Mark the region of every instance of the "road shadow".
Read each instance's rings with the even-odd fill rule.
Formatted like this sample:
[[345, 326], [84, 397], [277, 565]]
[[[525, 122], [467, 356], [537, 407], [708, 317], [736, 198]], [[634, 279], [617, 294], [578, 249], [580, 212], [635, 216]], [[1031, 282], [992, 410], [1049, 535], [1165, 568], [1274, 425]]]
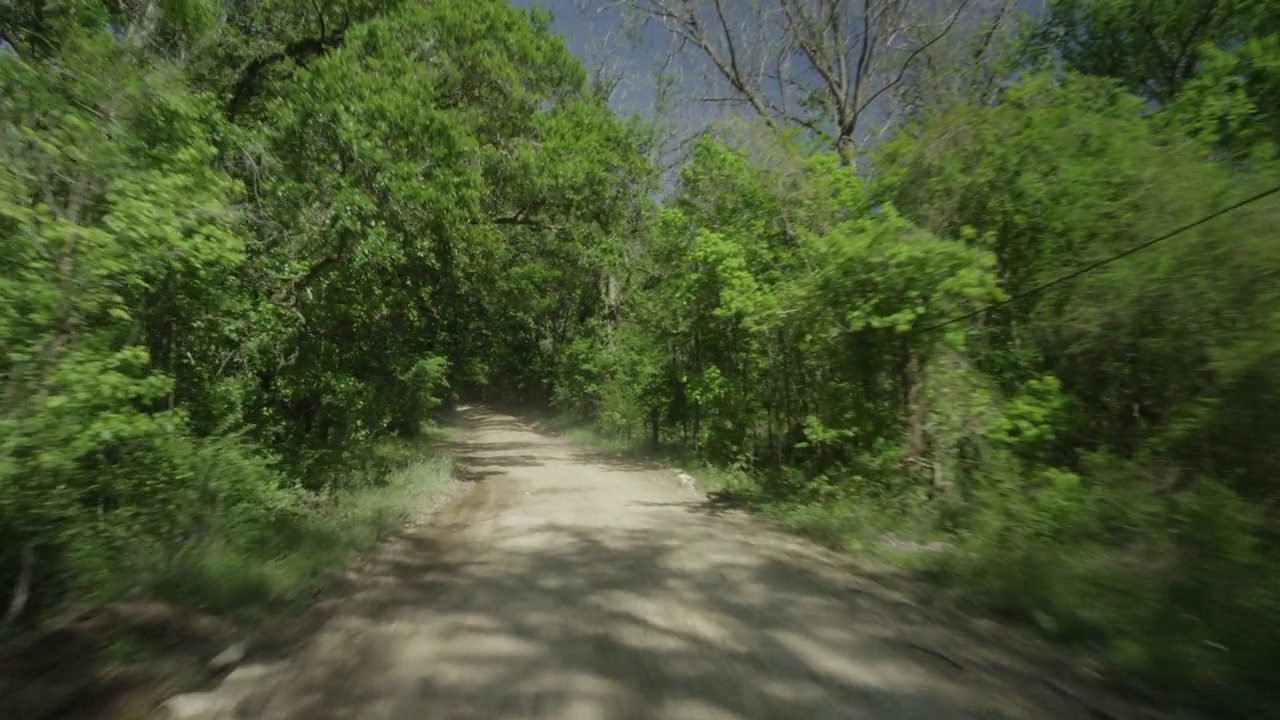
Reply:
[[472, 446], [469, 453], [454, 453], [455, 460], [464, 465], [483, 469], [494, 468], [534, 467], [546, 464], [547, 456], [528, 454], [502, 455], [489, 453], [483, 446]]
[[[1050, 652], [1043, 643], [1023, 642], [998, 624], [934, 604], [919, 583], [901, 582], [900, 574], [848, 573], [848, 561], [796, 538], [785, 544], [764, 532], [768, 524], [742, 513], [745, 499], [722, 493], [684, 501], [631, 500], [626, 505], [654, 518], [651, 527], [604, 528], [546, 523], [471, 540], [464, 533], [411, 537], [376, 570], [384, 580], [354, 608], [375, 630], [352, 648], [344, 668], [316, 680], [318, 698], [307, 718], [338, 720], [427, 717], [458, 720], [591, 717], [601, 720], [663, 720], [680, 717], [714, 720], [1161, 720], [1206, 718], [1149, 697], [1130, 702], [1088, 674], [1065, 653]], [[573, 464], [616, 472], [673, 475], [658, 459], [604, 451], [582, 450], [536, 440], [484, 443], [484, 433], [535, 432], [526, 422], [474, 410], [461, 412], [459, 421], [477, 441], [456, 444], [463, 480], [481, 481], [545, 463], [551, 454]], [[417, 693], [391, 696], [362, 678], [411, 674]], [[707, 554], [695, 571], [674, 570], [691, 547]], [[982, 703], [957, 705], [956, 688]], [[718, 639], [697, 630], [708, 625], [725, 629]], [[410, 657], [384, 651], [391, 646], [411, 648]], [[722, 551], [727, 539], [750, 554]], [[923, 669], [935, 683], [912, 683]], [[838, 625], [817, 621], [834, 613], [843, 619]], [[404, 632], [421, 632], [420, 642], [404, 639]], [[676, 610], [647, 613], [657, 603]], [[679, 521], [669, 522], [672, 510], [682, 511]]]
[[506, 470], [480, 469], [462, 464], [459, 464], [455, 471], [455, 476], [458, 481], [465, 483], [478, 483], [507, 474]]
[[704, 498], [686, 501], [668, 502], [632, 501], [628, 505], [640, 507], [651, 507], [678, 508], [690, 513], [711, 517], [719, 517], [731, 512], [736, 512], [744, 510], [744, 505], [740, 500], [717, 493], [708, 493]]
[[651, 456], [641, 452], [610, 451], [604, 450], [583, 450], [577, 449], [570, 456], [571, 461], [585, 465], [629, 472], [673, 472], [670, 468], [670, 464], [665, 462], [661, 456]]
[[460, 437], [442, 443], [441, 448], [453, 458], [457, 465], [456, 476], [461, 482], [476, 483], [509, 474], [510, 469], [543, 465], [551, 455], [556, 445], [536, 439], [511, 441], [487, 441], [483, 439], [486, 435], [514, 432], [533, 433], [533, 429], [515, 417], [491, 414], [481, 408], [465, 406], [452, 411], [448, 419], [450, 424], [461, 430]]
[[8, 720], [82, 720], [133, 715], [153, 707], [167, 677], [180, 671], [192, 682], [208, 675], [207, 660], [225, 647], [235, 636], [228, 623], [195, 610], [156, 601], [131, 601], [93, 608], [54, 628], [34, 632], [23, 638], [8, 638], [0, 648], [0, 716]]
[[[374, 627], [392, 628], [401, 651], [385, 653], [394, 636], [371, 632], [352, 653], [364, 677], [412, 677], [416, 693], [388, 698], [375, 683], [355, 682], [340, 673], [316, 682], [322, 693], [313, 710], [318, 720], [436, 717], [451, 720], [597, 718], [601, 720], [668, 720], [673, 717], [746, 720], [1084, 720], [1176, 717], [1157, 710], [1095, 700], [1088, 689], [1076, 698], [1062, 692], [1064, 682], [1089, 687], [1074, 669], [1057, 660], [992, 649], [993, 637], [977, 628], [950, 628], [946, 617], [872, 584], [797, 561], [775, 543], [736, 537], [733, 546], [749, 545], [751, 553], [729, 552], [713, 538], [706, 518], [675, 526], [609, 529], [549, 524], [488, 538], [492, 550], [478, 550], [461, 538], [412, 538], [378, 570], [387, 580], [355, 609]], [[669, 514], [670, 504], [640, 503], [646, 513]], [[958, 705], [957, 687], [984, 703]], [[706, 549], [693, 567], [687, 550]], [[420, 639], [404, 638], [405, 628], [418, 628]]]

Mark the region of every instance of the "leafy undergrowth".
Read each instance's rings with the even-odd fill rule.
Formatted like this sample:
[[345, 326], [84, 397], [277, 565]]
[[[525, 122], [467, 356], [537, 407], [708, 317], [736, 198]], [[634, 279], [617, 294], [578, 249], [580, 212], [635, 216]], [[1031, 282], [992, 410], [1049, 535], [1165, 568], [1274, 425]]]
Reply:
[[148, 592], [158, 599], [251, 621], [305, 607], [334, 571], [402, 527], [405, 521], [445, 488], [454, 470], [451, 457], [415, 443], [395, 442], [380, 446], [378, 462], [395, 466], [381, 481], [335, 490], [310, 498], [309, 506], [297, 514], [292, 525], [259, 544], [255, 538], [236, 537], [234, 530], [218, 534], [189, 551], [182, 560], [156, 575]]
[[5, 717], [17, 720], [130, 720], [148, 715], [167, 694], [196, 688], [209, 677], [208, 660], [236, 639], [235, 629], [229, 621], [188, 608], [156, 601], [131, 601], [96, 607], [59, 622], [56, 627], [30, 633], [0, 646], [0, 707], [5, 708]]
[[210, 679], [208, 660], [247, 633], [260, 653], [286, 647], [299, 639], [322, 613], [310, 611], [323, 591], [342, 580], [341, 569], [398, 530], [448, 488], [454, 469], [452, 458], [440, 449], [447, 432], [431, 428], [423, 437], [410, 441], [386, 441], [371, 448], [360, 462], [348, 468], [346, 482], [332, 483], [328, 492], [286, 494], [294, 503], [283, 508], [262, 508], [259, 518], [243, 507], [220, 515], [224, 522], [173, 552], [136, 553], [130, 562], [128, 584], [107, 579], [108, 568], [81, 576], [74, 600], [0, 642], [0, 704], [14, 720], [142, 717], [168, 694], [195, 689]]
[[[901, 569], [927, 569], [936, 565], [936, 561], [921, 559], [921, 555], [937, 554], [932, 550], [918, 549], [941, 541], [942, 536], [917, 519], [888, 507], [850, 499], [830, 501], [803, 501], [788, 497], [762, 484], [758, 478], [743, 470], [721, 467], [699, 459], [685, 448], [677, 445], [664, 445], [660, 447], [609, 434], [582, 422], [551, 417], [535, 421], [537, 429], [631, 460], [647, 461], [682, 470], [694, 477], [702, 490], [729, 503], [771, 518], [784, 528], [833, 549], [891, 561]], [[896, 543], [898, 536], [911, 540]]]
[[[1280, 718], [1280, 708], [1267, 680], [1275, 675], [1273, 639], [1280, 608], [1277, 575], [1247, 547], [1251, 528], [1238, 525], [1244, 514], [1229, 495], [1207, 488], [1174, 502], [1186, 526], [1177, 530], [1154, 521], [1173, 512], [1104, 486], [1073, 493], [1045, 493], [1027, 508], [1007, 498], [978, 500], [974, 506], [988, 508], [969, 517], [966, 528], [942, 531], [935, 512], [892, 505], [872, 498], [801, 495], [744, 471], [715, 466], [668, 447], [657, 451], [580, 424], [563, 426], [562, 436], [632, 459], [641, 458], [681, 468], [717, 499], [774, 520], [779, 526], [875, 567], [881, 580], [927, 589], [934, 599], [972, 613], [1001, 616], [1104, 662], [1115, 681], [1152, 688], [1183, 703], [1212, 708], [1217, 717]], [[1102, 504], [1116, 507], [1115, 525], [1128, 527], [1133, 537], [1123, 541], [1101, 527]], [[1220, 550], [1234, 546], [1239, 557], [1222, 557]], [[1201, 555], [1188, 554], [1188, 544], [1198, 545]], [[1220, 594], [1212, 589], [1228, 586], [1234, 591]], [[1179, 556], [1185, 568], [1173, 566]]]

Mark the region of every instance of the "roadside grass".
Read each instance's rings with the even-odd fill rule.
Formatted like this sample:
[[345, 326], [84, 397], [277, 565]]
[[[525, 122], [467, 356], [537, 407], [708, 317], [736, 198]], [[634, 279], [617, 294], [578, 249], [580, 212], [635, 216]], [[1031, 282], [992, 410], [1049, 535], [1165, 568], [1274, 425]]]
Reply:
[[0, 652], [0, 715], [17, 719], [53, 717], [74, 704], [78, 716], [122, 720], [153, 716], [156, 705], [171, 694], [204, 688], [218, 673], [208, 666], [210, 659], [247, 635], [253, 638], [252, 653], [286, 652], [322, 623], [326, 613], [316, 602], [326, 592], [341, 585], [344, 568], [404, 526], [450, 487], [455, 464], [444, 448], [456, 430], [429, 426], [414, 440], [387, 440], [368, 447], [362, 457], [330, 478], [337, 490], [319, 495], [285, 483], [277, 472], [233, 443], [198, 445], [189, 455], [191, 499], [169, 505], [174, 519], [198, 530], [179, 543], [161, 543], [155, 535], [114, 529], [100, 522], [97, 534], [74, 538], [65, 546], [76, 573], [75, 593], [38, 619], [1, 638]]
[[[928, 593], [932, 600], [966, 612], [1003, 617], [1083, 653], [1107, 668], [1110, 679], [1157, 702], [1196, 706], [1221, 717], [1280, 718], [1280, 706], [1272, 684], [1274, 651], [1266, 649], [1275, 633], [1276, 595], [1266, 590], [1276, 584], [1258, 579], [1277, 575], [1260, 567], [1253, 578], [1232, 578], [1241, 592], [1215, 598], [1205, 594], [1206, 582], [1177, 575], [1167, 562], [1145, 557], [1178, 557], [1174, 549], [1154, 547], [1170, 541], [1157, 532], [1136, 547], [1106, 542], [1106, 538], [1045, 525], [1045, 518], [1018, 516], [1019, 507], [995, 505], [966, 530], [948, 533], [939, 530], [938, 518], [906, 504], [893, 505], [870, 497], [844, 497], [780, 480], [776, 484], [741, 470], [710, 465], [674, 448], [652, 448], [603, 433], [583, 423], [561, 424], [560, 436], [632, 460], [649, 460], [662, 467], [683, 470], [720, 503], [738, 507], [774, 521], [780, 527], [842, 553], [885, 583]], [[1204, 619], [1194, 623], [1179, 607], [1189, 607]], [[1236, 566], [1210, 563], [1207, 567], [1221, 572]]]
[[434, 426], [415, 440], [387, 440], [372, 448], [364, 463], [350, 471], [359, 481], [341, 484], [339, 490], [307, 497], [298, 506], [287, 508], [277, 522], [265, 529], [228, 523], [185, 549], [140, 587], [142, 595], [250, 624], [303, 611], [336, 572], [386, 539], [448, 487], [454, 471], [454, 461], [439, 447], [452, 431]]
[[[915, 547], [940, 541], [940, 537], [923, 523], [905, 513], [864, 500], [841, 499], [798, 501], [764, 485], [759, 478], [744, 470], [717, 466], [700, 460], [682, 446], [666, 445], [658, 447], [605, 433], [587, 423], [550, 416], [536, 420], [535, 426], [540, 430], [630, 461], [652, 462], [656, 466], [685, 472], [695, 480], [699, 488], [721, 502], [765, 516], [788, 531], [808, 538], [824, 546], [904, 571], [932, 573], [939, 567], [937, 553], [903, 551], [900, 546]], [[910, 539], [895, 547], [892, 541], [900, 535]]]

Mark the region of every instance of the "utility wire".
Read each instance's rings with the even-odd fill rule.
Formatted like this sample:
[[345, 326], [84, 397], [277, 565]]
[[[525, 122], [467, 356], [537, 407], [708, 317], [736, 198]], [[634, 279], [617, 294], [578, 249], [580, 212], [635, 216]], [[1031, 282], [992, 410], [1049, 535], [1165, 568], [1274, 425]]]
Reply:
[[1054, 286], [1069, 282], [1102, 267], [1146, 249], [1222, 216], [1280, 192], [1280, 186], [1276, 186], [1235, 203], [1153, 239], [1130, 248], [1118, 254], [1090, 264], [1038, 286], [1012, 296], [1004, 300], [923, 328], [915, 332], [921, 333], [930, 332], [986, 313], [1014, 303], [1039, 293]]

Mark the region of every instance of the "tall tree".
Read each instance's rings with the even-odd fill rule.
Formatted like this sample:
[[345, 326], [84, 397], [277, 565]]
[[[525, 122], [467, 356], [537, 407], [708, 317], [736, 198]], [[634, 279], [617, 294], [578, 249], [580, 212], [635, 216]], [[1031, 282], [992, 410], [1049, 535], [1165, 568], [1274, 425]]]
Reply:
[[1271, 0], [1052, 0], [1040, 38], [1042, 49], [1059, 56], [1070, 67], [1084, 73], [1120, 79], [1129, 90], [1163, 104], [1171, 102], [1199, 69], [1202, 60], [1211, 48], [1232, 51], [1249, 38], [1264, 37], [1280, 29], [1280, 3]]
[[673, 50], [710, 73], [704, 77], [719, 79], [706, 101], [742, 107], [777, 128], [800, 127], [825, 140], [848, 163], [854, 160], [860, 139], [874, 127], [891, 121], [900, 90], [921, 58], [957, 28], [977, 17], [983, 5], [975, 0], [945, 0], [927, 5], [899, 0], [752, 0], [740, 3], [723, 0], [626, 0], [625, 4], [643, 18], [660, 22], [673, 39]]

